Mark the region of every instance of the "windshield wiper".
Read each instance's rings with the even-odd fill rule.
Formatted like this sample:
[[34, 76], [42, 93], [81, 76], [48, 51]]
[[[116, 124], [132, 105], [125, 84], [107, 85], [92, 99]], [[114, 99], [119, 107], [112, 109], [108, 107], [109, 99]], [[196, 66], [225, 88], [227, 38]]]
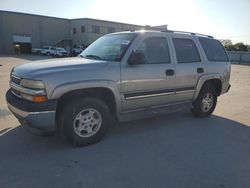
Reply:
[[100, 57], [96, 55], [84, 55], [86, 56], [80, 55], [80, 57], [88, 58], [97, 60], [101, 60], [101, 57]]

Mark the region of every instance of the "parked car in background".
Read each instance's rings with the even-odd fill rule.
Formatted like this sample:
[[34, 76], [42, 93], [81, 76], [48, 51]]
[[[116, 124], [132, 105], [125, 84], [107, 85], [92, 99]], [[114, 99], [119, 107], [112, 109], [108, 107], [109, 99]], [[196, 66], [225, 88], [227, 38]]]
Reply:
[[82, 48], [76, 47], [78, 48], [73, 48], [72, 51], [72, 56], [76, 56], [80, 54], [84, 49]]
[[42, 55], [46, 55], [49, 56], [55, 54], [56, 47], [50, 46], [44, 46], [41, 52]]
[[57, 48], [56, 48], [53, 53], [52, 55], [58, 57], [68, 57], [69, 55], [69, 53], [63, 48], [59, 48], [61, 47]]
[[32, 48], [32, 53], [35, 54], [39, 55], [42, 54], [42, 50], [44, 49], [40, 48]]

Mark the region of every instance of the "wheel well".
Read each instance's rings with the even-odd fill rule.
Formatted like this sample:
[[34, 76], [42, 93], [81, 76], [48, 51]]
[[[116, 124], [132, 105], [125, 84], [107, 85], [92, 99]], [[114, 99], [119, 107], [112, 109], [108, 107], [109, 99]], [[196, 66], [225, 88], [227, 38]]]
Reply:
[[210, 79], [212, 80], [208, 80], [202, 85], [205, 86], [207, 84], [209, 84], [213, 86], [214, 87], [218, 97], [221, 93], [222, 89], [222, 85], [221, 80], [217, 79]]
[[110, 89], [106, 88], [91, 88], [87, 89], [83, 89], [71, 91], [67, 93], [66, 92], [63, 96], [62, 95], [58, 101], [57, 107], [56, 110], [56, 119], [58, 119], [58, 117], [61, 111], [63, 105], [64, 105], [69, 101], [72, 99], [79, 97], [92, 96], [100, 99], [107, 104], [112, 115], [115, 115], [116, 113], [116, 103], [115, 98], [113, 93]]

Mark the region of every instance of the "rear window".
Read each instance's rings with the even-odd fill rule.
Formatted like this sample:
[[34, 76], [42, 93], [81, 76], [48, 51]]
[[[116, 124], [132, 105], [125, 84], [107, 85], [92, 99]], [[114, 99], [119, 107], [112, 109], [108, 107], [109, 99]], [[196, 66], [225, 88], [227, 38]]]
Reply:
[[186, 63], [201, 62], [199, 53], [195, 44], [192, 39], [178, 38], [174, 38], [173, 40], [176, 53], [177, 61], [179, 63]]
[[201, 42], [202, 47], [204, 50], [208, 60], [211, 61], [229, 61], [228, 57], [224, 48], [220, 42], [216, 40], [212, 39], [204, 38], [199, 38], [200, 44]]

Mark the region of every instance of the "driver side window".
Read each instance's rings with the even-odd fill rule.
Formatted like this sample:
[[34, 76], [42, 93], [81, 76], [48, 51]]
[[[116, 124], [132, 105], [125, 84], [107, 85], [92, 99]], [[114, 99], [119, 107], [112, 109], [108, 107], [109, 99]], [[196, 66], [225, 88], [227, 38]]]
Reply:
[[157, 64], [170, 63], [170, 57], [168, 45], [167, 40], [163, 37], [152, 37], [146, 39], [140, 44], [136, 50], [136, 52], [140, 53], [143, 57], [144, 55], [144, 63], [147, 64]]

